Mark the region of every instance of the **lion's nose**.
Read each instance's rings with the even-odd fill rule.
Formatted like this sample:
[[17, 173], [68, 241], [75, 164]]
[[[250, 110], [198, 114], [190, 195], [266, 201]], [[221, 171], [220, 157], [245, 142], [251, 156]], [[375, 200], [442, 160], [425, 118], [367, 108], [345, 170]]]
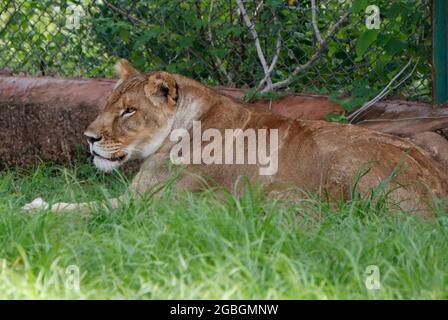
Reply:
[[84, 133], [84, 134], [87, 138], [88, 141], [93, 144], [93, 143], [101, 140], [103, 138], [99, 135], [97, 135], [91, 132], [87, 131], [85, 132]]

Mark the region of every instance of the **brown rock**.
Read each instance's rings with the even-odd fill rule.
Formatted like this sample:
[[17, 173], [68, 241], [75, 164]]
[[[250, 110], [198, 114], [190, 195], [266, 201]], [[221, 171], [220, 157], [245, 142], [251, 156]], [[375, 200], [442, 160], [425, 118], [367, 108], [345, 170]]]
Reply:
[[40, 160], [58, 163], [66, 163], [78, 158], [85, 158], [87, 154], [87, 148], [83, 134], [85, 128], [94, 118], [104, 103], [112, 87], [112, 81], [84, 80], [63, 80], [54, 78], [0, 77], [0, 168], [17, 165], [26, 166], [34, 164]]
[[415, 144], [419, 146], [426, 151], [446, 169], [448, 170], [448, 142], [445, 138], [438, 134], [434, 132], [423, 132], [414, 135], [410, 138]]
[[389, 100], [379, 102], [374, 105], [360, 120], [357, 124], [368, 128], [374, 130], [385, 132], [402, 136], [411, 136], [423, 132], [440, 130], [448, 127], [448, 107], [442, 107], [436, 108], [427, 103], [401, 100]]

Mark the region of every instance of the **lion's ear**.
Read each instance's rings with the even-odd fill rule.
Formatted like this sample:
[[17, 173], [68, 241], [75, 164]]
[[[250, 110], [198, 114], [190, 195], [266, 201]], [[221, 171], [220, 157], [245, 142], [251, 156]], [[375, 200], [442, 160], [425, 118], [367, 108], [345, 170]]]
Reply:
[[139, 74], [139, 72], [132, 66], [128, 60], [124, 59], [121, 59], [116, 63], [115, 68], [120, 78], [120, 80], [124, 80], [129, 79], [129, 78]]
[[178, 87], [176, 82], [173, 76], [166, 72], [159, 72], [150, 76], [144, 88], [145, 94], [148, 99], [155, 105], [159, 107], [167, 107], [173, 109], [175, 108], [177, 102], [178, 92]]

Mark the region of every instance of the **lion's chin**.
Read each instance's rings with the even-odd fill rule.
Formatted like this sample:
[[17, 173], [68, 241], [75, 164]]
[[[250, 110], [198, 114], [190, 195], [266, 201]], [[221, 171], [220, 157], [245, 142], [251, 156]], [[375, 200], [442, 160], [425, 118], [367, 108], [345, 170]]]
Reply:
[[121, 165], [121, 161], [112, 161], [101, 158], [97, 156], [94, 156], [93, 162], [95, 166], [96, 166], [98, 170], [106, 172], [110, 172], [116, 169]]

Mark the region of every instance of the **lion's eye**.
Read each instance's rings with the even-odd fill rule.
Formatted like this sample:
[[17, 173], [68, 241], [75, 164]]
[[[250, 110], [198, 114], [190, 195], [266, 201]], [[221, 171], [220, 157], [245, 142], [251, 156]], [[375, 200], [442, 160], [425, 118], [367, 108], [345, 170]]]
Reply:
[[133, 107], [129, 107], [127, 108], [122, 110], [120, 114], [121, 117], [128, 117], [132, 115], [136, 112], [136, 109], [132, 108]]

